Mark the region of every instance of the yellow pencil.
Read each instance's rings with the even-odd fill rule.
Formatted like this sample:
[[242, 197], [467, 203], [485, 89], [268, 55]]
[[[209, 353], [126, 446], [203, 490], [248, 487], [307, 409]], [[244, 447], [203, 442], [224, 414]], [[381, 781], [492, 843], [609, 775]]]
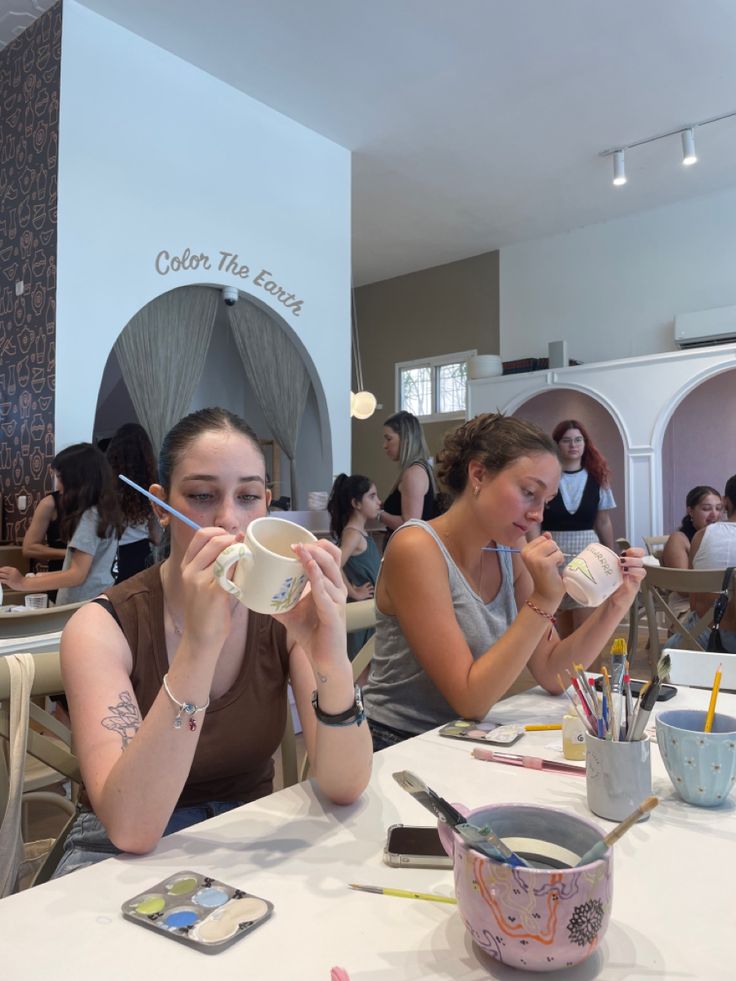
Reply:
[[349, 887], [356, 890], [378, 894], [388, 895], [403, 898], [408, 898], [439, 902], [450, 904], [456, 904], [457, 900], [453, 897], [445, 896], [438, 894], [415, 892], [406, 890], [365, 885], [353, 884], [352, 882]]
[[704, 732], [711, 732], [715, 714], [716, 704], [717, 698], [722, 677], [722, 665], [719, 666], [715, 674], [712, 692], [708, 709], [704, 728]]
[[525, 725], [524, 730], [529, 732], [534, 731], [542, 731], [561, 730], [563, 725], [559, 724], [541, 724], [537, 725], [531, 724], [533, 725]]

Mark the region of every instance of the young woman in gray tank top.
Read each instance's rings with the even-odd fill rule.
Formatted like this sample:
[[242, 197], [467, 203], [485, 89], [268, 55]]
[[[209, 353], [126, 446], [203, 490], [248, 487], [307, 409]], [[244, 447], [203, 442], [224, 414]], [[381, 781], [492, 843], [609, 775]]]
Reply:
[[395, 533], [385, 554], [376, 589], [377, 622], [376, 651], [364, 697], [376, 750], [460, 717], [481, 719], [503, 696], [539, 683], [553, 695], [561, 692], [557, 678], [576, 662], [588, 667], [606, 643], [632, 603], [644, 574], [641, 549], [631, 548], [622, 557], [623, 585], [577, 630], [562, 642], [554, 629], [555, 613], [565, 592], [559, 570], [565, 559], [548, 532], [526, 543], [526, 531], [541, 519], [545, 503], [555, 497], [561, 472], [555, 443], [532, 423], [498, 414], [483, 414], [448, 434], [439, 457], [438, 476], [454, 497], [449, 511], [430, 522], [409, 521]]

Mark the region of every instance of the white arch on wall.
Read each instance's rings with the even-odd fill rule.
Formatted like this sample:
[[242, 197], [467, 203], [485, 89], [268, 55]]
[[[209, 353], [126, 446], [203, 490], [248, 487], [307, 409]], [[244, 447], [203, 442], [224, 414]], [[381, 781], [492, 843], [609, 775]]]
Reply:
[[630, 433], [625, 421], [614, 403], [601, 393], [584, 384], [567, 382], [567, 380], [547, 380], [542, 383], [536, 384], [522, 394], [517, 395], [508, 400], [503, 410], [510, 414], [515, 412], [527, 402], [539, 395], [554, 391], [561, 391], [570, 390], [578, 392], [590, 398], [605, 409], [615, 424], [622, 442], [624, 462], [624, 473], [623, 477], [624, 491], [624, 506], [627, 523], [634, 491], [631, 485], [631, 469], [630, 465], [631, 443]]
[[669, 422], [679, 406], [690, 393], [712, 378], [729, 371], [736, 371], [736, 363], [732, 361], [708, 366], [694, 375], [674, 392], [669, 403], [663, 406], [662, 410], [655, 420], [652, 432], [652, 448], [661, 455], [664, 439]]
[[[274, 323], [283, 329], [300, 354], [314, 391], [318, 413], [319, 433], [325, 474], [329, 478], [333, 470], [332, 443], [330, 420], [324, 388], [310, 353], [299, 336], [285, 319], [263, 300], [244, 289], [237, 288], [238, 294], [265, 312]], [[221, 291], [224, 286], [232, 287], [232, 283], [215, 282], [207, 281], [182, 284], [171, 289], [164, 289], [148, 299], [139, 310], [157, 301], [160, 297], [177, 290], [192, 286], [199, 286]], [[135, 311], [121, 328], [111, 343], [105, 362], [105, 366], [113, 351], [115, 343], [122, 332], [139, 311]], [[104, 374], [104, 368], [99, 380], [95, 408], [95, 418], [99, 407], [100, 392]]]

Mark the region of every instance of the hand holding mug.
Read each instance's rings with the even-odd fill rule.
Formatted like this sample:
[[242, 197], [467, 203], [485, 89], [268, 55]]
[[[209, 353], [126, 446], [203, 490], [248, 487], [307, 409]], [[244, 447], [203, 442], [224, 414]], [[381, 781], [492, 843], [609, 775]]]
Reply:
[[551, 609], [556, 609], [564, 594], [565, 589], [560, 574], [560, 567], [564, 562], [564, 556], [549, 532], [545, 532], [524, 546], [521, 550], [521, 557], [532, 578], [534, 586], [534, 593], [543, 601], [550, 604]]

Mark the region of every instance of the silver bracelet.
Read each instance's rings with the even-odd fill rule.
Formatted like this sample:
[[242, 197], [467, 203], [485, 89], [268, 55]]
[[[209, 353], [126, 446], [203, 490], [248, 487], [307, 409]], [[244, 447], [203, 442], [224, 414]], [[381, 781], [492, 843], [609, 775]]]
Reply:
[[192, 731], [196, 731], [197, 727], [197, 723], [193, 717], [196, 713], [203, 712], [209, 707], [210, 699], [202, 706], [198, 706], [192, 703], [179, 701], [170, 690], [167, 679], [168, 675], [166, 673], [163, 678], [163, 687], [168, 697], [178, 707], [178, 712], [173, 724], [174, 728], [178, 729], [182, 728], [183, 722], [183, 715], [189, 715], [188, 728]]

